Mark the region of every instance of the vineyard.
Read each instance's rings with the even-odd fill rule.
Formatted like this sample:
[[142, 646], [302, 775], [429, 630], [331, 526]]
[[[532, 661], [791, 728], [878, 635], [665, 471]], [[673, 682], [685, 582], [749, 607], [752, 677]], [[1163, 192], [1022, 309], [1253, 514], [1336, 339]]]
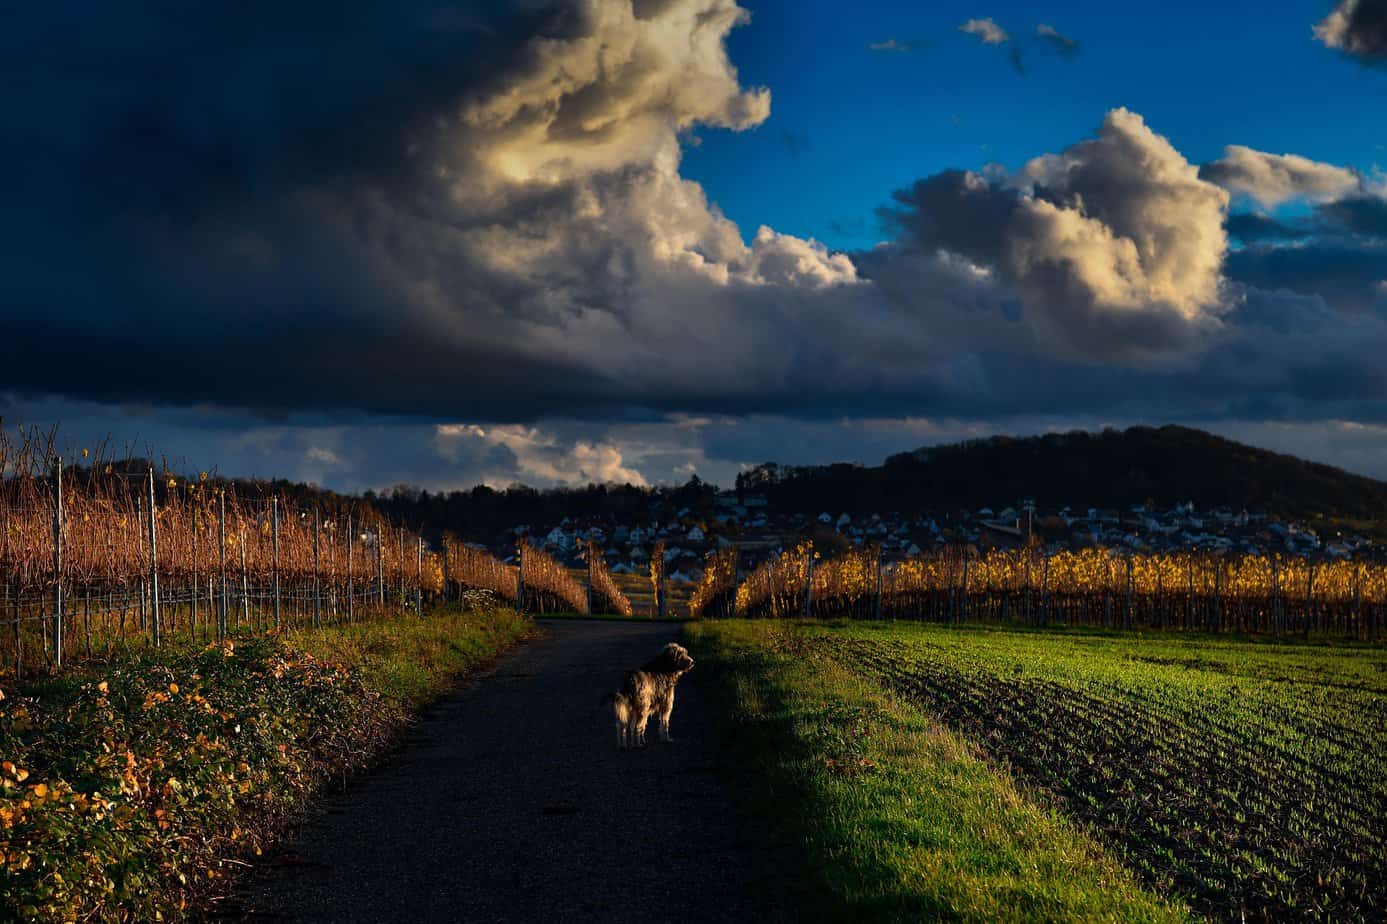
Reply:
[[833, 629], [806, 627], [805, 644], [896, 692], [978, 743], [994, 761], [1041, 788], [1159, 891], [1180, 896], [1199, 913], [1232, 920], [1381, 920], [1387, 909], [1387, 717], [1384, 711], [1383, 658], [1369, 648], [1304, 648], [1242, 643], [1140, 642], [998, 630], [962, 633], [938, 627], [914, 626]]
[[[0, 661], [16, 675], [40, 668], [58, 667], [71, 658], [106, 656], [119, 647], [182, 640], [218, 640], [238, 631], [314, 627], [409, 609], [420, 613], [469, 589], [484, 590], [524, 611], [589, 611], [589, 593], [558, 561], [523, 543], [514, 566], [445, 535], [435, 549], [418, 533], [388, 522], [369, 507], [343, 504], [328, 510], [298, 506], [272, 493], [246, 497], [225, 481], [180, 478], [89, 459], [81, 466], [64, 469], [49, 448], [39, 449], [0, 441], [0, 537]], [[588, 568], [594, 603], [628, 615], [631, 608], [594, 547]]]
[[951, 549], [887, 564], [876, 549], [854, 549], [825, 561], [808, 543], [775, 555], [741, 578], [734, 549], [713, 552], [690, 604], [691, 616], [882, 618], [945, 622], [980, 622], [1118, 628], [1147, 628], [1377, 639], [1387, 619], [1387, 566], [1362, 561], [1320, 560], [1291, 556], [1227, 555], [1196, 551], [1140, 554], [1095, 547], [1079, 551], [999, 550], [977, 555]]

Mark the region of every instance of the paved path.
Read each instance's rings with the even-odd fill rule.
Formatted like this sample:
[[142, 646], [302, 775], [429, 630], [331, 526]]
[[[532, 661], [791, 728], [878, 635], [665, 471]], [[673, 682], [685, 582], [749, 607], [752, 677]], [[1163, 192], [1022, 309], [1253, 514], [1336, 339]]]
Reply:
[[336, 797], [249, 883], [244, 901], [249, 917], [266, 921], [396, 922], [433, 921], [742, 921], [776, 917], [771, 869], [778, 861], [733, 814], [695, 670], [680, 683], [672, 725], [675, 743], [659, 745], [652, 727], [647, 751], [618, 752], [610, 713], [599, 705], [603, 693], [618, 686], [624, 671], [647, 660], [678, 633], [677, 625], [553, 620], [544, 623], [546, 635], [508, 655], [471, 687], [437, 705], [419, 723], [409, 743], [387, 766], [362, 778]]

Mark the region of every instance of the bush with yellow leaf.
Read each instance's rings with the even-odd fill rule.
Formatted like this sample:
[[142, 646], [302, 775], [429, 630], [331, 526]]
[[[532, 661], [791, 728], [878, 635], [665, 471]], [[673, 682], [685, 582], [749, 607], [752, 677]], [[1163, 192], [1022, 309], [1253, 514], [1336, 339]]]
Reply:
[[400, 707], [369, 689], [357, 672], [292, 649], [278, 639], [252, 639], [146, 657], [109, 668], [103, 675], [62, 679], [26, 696], [0, 698], [0, 852], [7, 874], [0, 879], [0, 918], [46, 921], [176, 919], [225, 879], [235, 857], [257, 853], [261, 844], [321, 781], [363, 763], [385, 743], [402, 717]]

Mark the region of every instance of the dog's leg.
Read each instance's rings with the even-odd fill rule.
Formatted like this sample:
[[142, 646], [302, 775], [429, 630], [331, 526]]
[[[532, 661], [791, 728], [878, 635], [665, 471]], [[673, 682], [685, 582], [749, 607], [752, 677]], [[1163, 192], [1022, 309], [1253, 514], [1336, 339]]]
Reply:
[[674, 705], [674, 691], [671, 689], [663, 705], [660, 717], [660, 728], [661, 740], [665, 742], [672, 742], [673, 740], [670, 734], [670, 723], [672, 712]]

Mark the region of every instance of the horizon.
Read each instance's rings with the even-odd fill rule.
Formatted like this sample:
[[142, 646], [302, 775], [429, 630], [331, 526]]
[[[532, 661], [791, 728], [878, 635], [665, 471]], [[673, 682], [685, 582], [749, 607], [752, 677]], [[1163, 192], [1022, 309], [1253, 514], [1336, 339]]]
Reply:
[[1076, 0], [1047, 5], [869, 2], [844, 21], [832, 4], [757, 0], [414, 0], [275, 12], [267, 7], [204, 7], [193, 17], [142, 4], [116, 14], [72, 4], [27, 9], [17, 18], [8, 106], [25, 141], [0, 154], [13, 180], [0, 287], [7, 329], [0, 355], [0, 417], [9, 425], [61, 426], [72, 441], [131, 443], [237, 477], [281, 477], [354, 493], [403, 483], [442, 492], [478, 484], [681, 484], [692, 474], [721, 485], [754, 464], [879, 463], [892, 453], [979, 437], [1174, 423], [1384, 480], [1387, 469], [1387, 127], [1363, 115], [1387, 102], [1387, 49], [1374, 2], [1310, 0], [1276, 6], [1174, 4], [1137, 25], [1128, 12]]
[[[520, 480], [490, 483], [484, 482], [440, 488], [405, 482], [349, 489], [279, 474], [241, 474], [223, 471], [220, 467], [191, 465], [185, 460], [170, 460], [155, 447], [127, 445], [123, 457], [117, 457], [111, 449], [115, 441], [106, 440], [79, 447], [58, 430], [54, 443], [61, 448], [57, 457], [76, 461], [78, 467], [113, 461], [158, 462], [161, 471], [192, 481], [201, 476], [232, 481], [268, 482], [283, 481], [332, 492], [344, 497], [361, 498], [368, 494], [387, 499], [393, 492], [403, 489], [433, 494], [466, 493], [484, 487], [499, 492], [516, 489], [541, 491], [581, 491], [598, 487], [620, 488], [629, 487], [659, 491], [677, 489], [690, 483], [694, 478], [722, 493], [736, 490], [736, 474], [726, 483], [715, 481], [693, 472], [683, 480], [656, 481], [637, 484], [630, 481], [562, 481], [549, 484], [533, 484]], [[997, 433], [926, 444], [908, 448], [873, 461], [838, 459], [806, 463], [789, 463], [771, 459], [742, 467], [737, 474], [765, 465], [787, 468], [813, 468], [844, 464], [864, 468], [880, 467], [893, 455], [908, 455], [918, 451], [942, 447], [953, 447], [985, 442], [995, 438], [1021, 440], [1074, 433], [1098, 435], [1112, 429], [1120, 434], [1137, 427], [1160, 430], [1169, 427], [1179, 427], [1313, 464], [1320, 461], [1309, 457], [1256, 445], [1201, 428], [1178, 424], [1149, 425], [1135, 424], [1130, 427], [1061, 430], [1054, 429], [1034, 434]], [[1347, 475], [1387, 483], [1387, 478], [1380, 478], [1324, 462]], [[92, 446], [103, 446], [111, 455], [87, 458]]]

